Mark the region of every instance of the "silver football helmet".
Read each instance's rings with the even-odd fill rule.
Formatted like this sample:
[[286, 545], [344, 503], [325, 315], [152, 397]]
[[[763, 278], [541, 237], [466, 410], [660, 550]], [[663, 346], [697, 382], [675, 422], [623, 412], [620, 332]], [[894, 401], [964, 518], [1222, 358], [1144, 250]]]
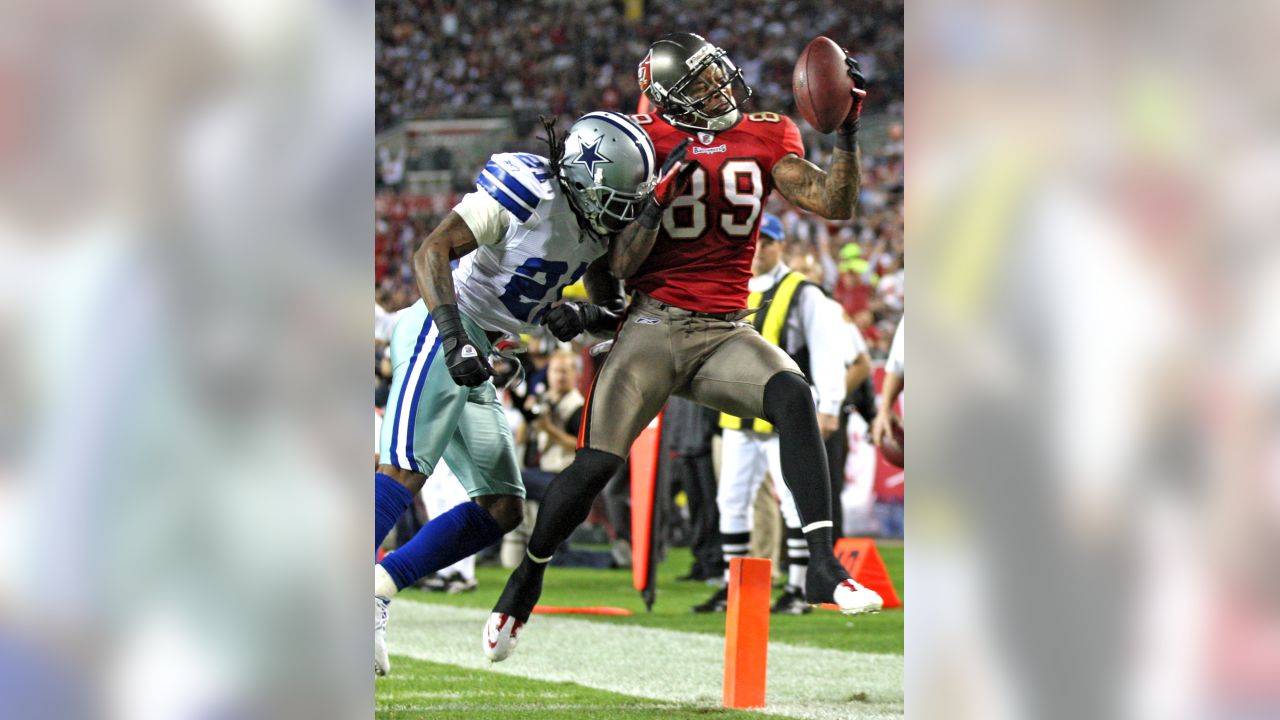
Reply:
[[713, 45], [699, 35], [681, 32], [667, 35], [654, 43], [638, 67], [638, 81], [641, 90], [653, 104], [661, 108], [669, 121], [684, 128], [719, 132], [733, 126], [739, 120], [741, 106], [752, 96], [752, 90], [744, 81], [742, 71], [733, 64], [725, 50]]
[[559, 163], [559, 180], [575, 210], [597, 234], [606, 235], [620, 231], [638, 215], [641, 203], [652, 190], [656, 182], [656, 154], [649, 136], [629, 117], [615, 112], [597, 111], [583, 116], [572, 125], [563, 140], [563, 154]]

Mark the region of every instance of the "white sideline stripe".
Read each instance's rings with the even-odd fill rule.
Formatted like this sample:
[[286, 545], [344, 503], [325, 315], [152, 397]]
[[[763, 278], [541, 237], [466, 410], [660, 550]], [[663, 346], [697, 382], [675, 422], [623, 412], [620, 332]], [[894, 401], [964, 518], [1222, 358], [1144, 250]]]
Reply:
[[[707, 707], [720, 707], [723, 677], [724, 641], [721, 636], [558, 617], [534, 616], [521, 632], [517, 652], [503, 663], [490, 664], [481, 651], [482, 629], [490, 612], [417, 602], [401, 598], [392, 603], [387, 640], [394, 655], [548, 681], [562, 681], [641, 698], [694, 703]], [[791, 645], [776, 642], [770, 644], [766, 712], [816, 720], [901, 718], [904, 712], [903, 657]], [[849, 702], [855, 693], [866, 693], [869, 701]], [[850, 618], [848, 632], [857, 632], [857, 618]]]

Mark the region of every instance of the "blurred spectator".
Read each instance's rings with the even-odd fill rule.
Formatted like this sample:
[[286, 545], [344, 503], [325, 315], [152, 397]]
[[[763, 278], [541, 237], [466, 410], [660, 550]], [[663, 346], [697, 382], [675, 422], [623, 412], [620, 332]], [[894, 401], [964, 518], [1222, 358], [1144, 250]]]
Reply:
[[670, 31], [696, 32], [724, 48], [739, 66], [755, 92], [751, 108], [795, 114], [790, 79], [796, 56], [815, 35], [825, 34], [844, 44], [859, 59], [869, 82], [869, 95], [883, 108], [902, 101], [903, 35], [900, 22], [883, 22], [903, 16], [902, 0], [862, 0], [853, 7], [810, 0], [739, 0], [731, 5], [703, 2], [670, 4], [648, 3], [641, 22], [627, 21], [616, 3], [569, 0], [505, 3], [494, 0], [430, 0], [423, 2], [386, 2], [377, 4], [375, 27], [375, 86], [377, 127], [380, 131], [406, 119], [532, 110], [572, 116], [594, 108], [634, 108], [639, 96], [634, 73], [649, 44]]
[[703, 581], [720, 578], [724, 570], [724, 562], [719, 540], [719, 515], [716, 503], [716, 477], [712, 459], [712, 440], [718, 429], [718, 413], [684, 399], [673, 397], [668, 400], [662, 426], [664, 459], [672, 461], [671, 478], [673, 484], [679, 483], [686, 493], [691, 531], [690, 545], [694, 558], [690, 571], [680, 580]]
[[871, 307], [874, 289], [867, 280], [866, 276], [869, 266], [868, 261], [861, 257], [861, 248], [856, 244], [847, 244], [840, 249], [839, 274], [834, 291], [835, 299], [841, 304], [848, 315], [854, 317], [860, 312]]
[[858, 331], [863, 338], [868, 347], [868, 352], [875, 355], [881, 339], [881, 334], [874, 320], [872, 313], [868, 310], [864, 309], [853, 315], [852, 318]]
[[537, 398], [531, 398], [533, 419], [531, 425], [536, 434], [539, 457], [538, 467], [545, 472], [558, 473], [570, 464], [576, 451], [578, 431], [584, 399], [577, 389], [579, 372], [578, 367], [579, 358], [572, 352], [558, 351], [551, 356], [547, 366], [547, 386], [545, 394]]
[[877, 294], [887, 308], [896, 313], [902, 313], [904, 309], [905, 297], [905, 270], [903, 266], [904, 262], [902, 256], [894, 256], [890, 261], [887, 273], [881, 276], [877, 289]]
[[538, 504], [551, 480], [571, 462], [576, 451], [578, 432], [585, 398], [577, 391], [579, 358], [573, 352], [559, 351], [552, 354], [547, 365], [545, 392], [528, 394], [523, 404], [527, 421], [516, 440], [522, 443], [531, 440], [536, 456], [536, 466], [523, 471], [527, 494], [524, 523], [503, 538], [501, 557], [503, 567], [514, 568], [524, 556], [529, 536], [536, 521]]
[[379, 161], [379, 177], [384, 187], [395, 189], [399, 189], [404, 179], [406, 166], [406, 149], [402, 146], [393, 153], [388, 147], [384, 146], [379, 149], [378, 157]]
[[386, 406], [389, 393], [392, 374], [392, 367], [390, 357], [389, 347], [375, 342], [375, 382], [374, 397], [376, 409], [382, 409]]
[[[380, 345], [384, 345], [390, 342], [392, 334], [402, 308], [390, 312], [380, 302], [375, 302], [374, 322], [374, 339]], [[385, 293], [384, 298], [391, 301], [391, 293]]]

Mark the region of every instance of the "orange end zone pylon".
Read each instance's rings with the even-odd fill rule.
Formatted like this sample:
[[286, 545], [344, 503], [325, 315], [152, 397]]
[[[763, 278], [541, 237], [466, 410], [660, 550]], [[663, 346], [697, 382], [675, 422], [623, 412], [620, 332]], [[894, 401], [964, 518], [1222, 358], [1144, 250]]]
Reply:
[[[884, 609], [901, 608], [902, 604], [874, 541], [868, 538], [842, 538], [836, 542], [834, 549], [837, 558], [855, 581], [878, 593], [884, 599]], [[839, 610], [836, 605], [827, 603], [820, 606], [825, 609]]]
[[662, 417], [661, 412], [639, 435], [633, 443], [630, 453], [631, 529], [633, 587], [642, 594], [647, 609], [651, 609], [655, 595], [652, 550], [654, 509]]
[[730, 562], [730, 575], [726, 621], [723, 706], [733, 708], [752, 708], [765, 706], [765, 698], [771, 586], [771, 563], [769, 559], [749, 558], [733, 558]]

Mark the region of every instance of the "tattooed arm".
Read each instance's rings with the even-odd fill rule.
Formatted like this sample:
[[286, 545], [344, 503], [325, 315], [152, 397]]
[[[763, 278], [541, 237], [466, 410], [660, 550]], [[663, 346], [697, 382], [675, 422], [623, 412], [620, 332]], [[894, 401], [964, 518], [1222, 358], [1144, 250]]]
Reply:
[[442, 305], [457, 303], [451, 273], [451, 261], [476, 249], [477, 242], [468, 225], [457, 213], [451, 212], [444, 220], [424, 241], [412, 258], [418, 289], [428, 308], [433, 311]]
[[609, 255], [610, 268], [615, 276], [622, 279], [628, 278], [637, 271], [652, 249], [663, 214], [673, 201], [688, 187], [692, 174], [699, 165], [695, 162], [686, 160], [686, 151], [691, 139], [686, 137], [669, 153], [662, 167], [658, 172], [655, 186], [649, 197], [645, 199], [638, 217], [619, 233], [612, 242]]
[[646, 227], [639, 222], [632, 222], [617, 235], [611, 245], [609, 255], [609, 268], [613, 275], [620, 279], [626, 279], [636, 272], [647, 257], [652, 248], [657, 236], [657, 225], [651, 228]]
[[853, 103], [847, 116], [836, 130], [836, 147], [833, 152], [831, 169], [827, 172], [795, 155], [788, 155], [775, 164], [772, 173], [776, 188], [794, 204], [830, 220], [846, 220], [852, 218], [860, 188], [861, 172], [861, 154], [856, 142], [856, 137], [862, 105], [866, 97], [866, 81], [856, 60], [845, 51], [845, 60]]
[[450, 264], [451, 256], [460, 257], [475, 249], [478, 243], [468, 224], [455, 212], [451, 212], [445, 219], [424, 241], [412, 258], [419, 290], [430, 312], [445, 351], [445, 362], [452, 379], [460, 386], [475, 387], [487, 381], [492, 374], [492, 368], [467, 333], [457, 306]]
[[838, 148], [834, 150], [831, 168], [829, 172], [795, 155], [788, 155], [774, 165], [772, 174], [775, 186], [781, 194], [798, 207], [815, 213], [829, 220], [846, 220], [852, 218], [860, 188], [861, 170], [861, 151], [855, 146], [852, 152]]

